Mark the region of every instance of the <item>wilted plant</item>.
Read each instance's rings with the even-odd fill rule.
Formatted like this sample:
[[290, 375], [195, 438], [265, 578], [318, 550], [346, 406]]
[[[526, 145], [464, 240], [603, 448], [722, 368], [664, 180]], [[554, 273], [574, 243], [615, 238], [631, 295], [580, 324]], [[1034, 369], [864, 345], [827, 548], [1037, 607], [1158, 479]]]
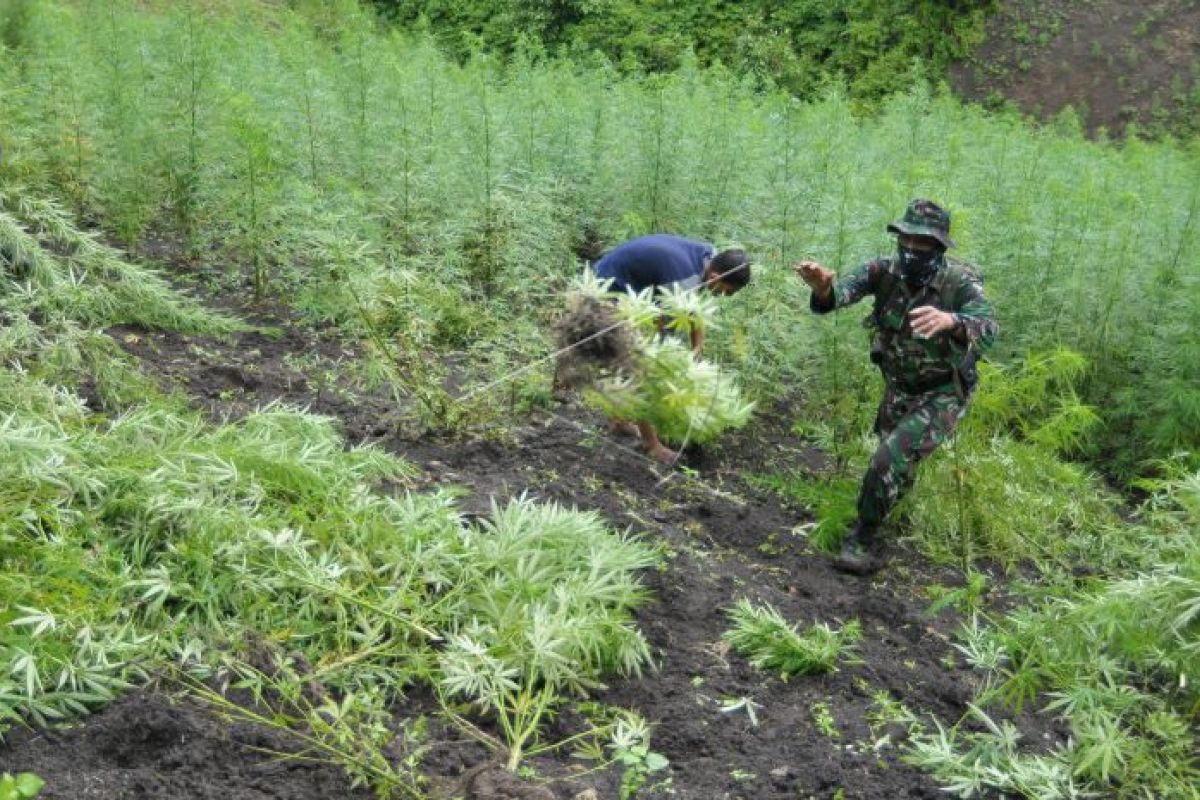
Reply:
[[982, 723], [983, 731], [955, 727], [948, 730], [935, 720], [936, 732], [916, 731], [904, 760], [932, 773], [947, 792], [962, 798], [980, 797], [989, 791], [1001, 791], [1036, 800], [1074, 800], [1092, 795], [1074, 779], [1069, 763], [1061, 749], [1042, 756], [1025, 753], [1019, 749], [1021, 734], [1008, 720], [997, 722], [972, 705], [970, 719]]
[[[539, 705], [530, 712], [519, 704], [510, 739], [519, 751], [564, 690], [582, 691], [608, 669], [635, 671], [647, 658], [646, 645], [628, 621], [628, 610], [644, 596], [630, 574], [654, 560], [649, 550], [619, 537], [610, 545], [599, 519], [559, 511], [541, 516], [526, 503], [512, 520], [499, 512], [494, 535], [467, 537], [445, 498], [422, 496], [394, 500], [364, 490], [377, 479], [405, 480], [406, 465], [372, 448], [347, 449], [328, 420], [280, 408], [266, 409], [217, 430], [143, 392], [143, 403], [95, 427], [78, 399], [27, 374], [5, 369], [4, 473], [7, 487], [0, 548], [10, 569], [0, 579], [12, 612], [0, 616], [0, 726], [25, 721], [43, 725], [100, 705], [161, 658], [201, 667], [224, 650], [213, 646], [246, 630], [293, 631], [307, 661], [314, 665], [310, 681], [337, 692], [337, 704], [319, 703], [307, 719], [307, 729], [357, 776], [384, 792], [399, 780], [353, 738], [368, 720], [356, 711], [415, 680], [434, 681], [437, 656], [431, 646], [445, 629], [463, 637], [490, 629], [489, 645], [512, 664], [535, 664], [520, 677]], [[60, 261], [13, 220], [8, 228], [9, 252], [24, 253], [47, 296], [7, 294], [10, 309], [56, 297], [64, 331], [17, 315], [0, 337], [7, 359], [41, 357], [57, 364], [41, 376], [61, 380], [68, 372], [97, 380], [117, 358], [85, 358], [69, 333], [75, 316], [153, 314], [186, 327], [207, 318], [173, 313], [170, 290], [150, 280], [137, 310], [120, 297], [103, 309], [104, 290], [76, 304], [55, 293]], [[79, 259], [88, 259], [101, 277], [137, 280], [138, 273], [75, 232], [53, 208], [27, 205], [22, 212]], [[544, 593], [519, 599], [503, 593], [535, 558]], [[509, 539], [506, 531], [519, 530], [509, 556], [480, 546]], [[556, 556], [537, 556], [543, 537], [561, 546]]]
[[405, 728], [396, 731], [383, 687], [333, 696], [324, 693], [314, 698], [312, 677], [296, 673], [280, 660], [269, 674], [242, 663], [231, 665], [231, 674], [219, 674], [220, 683], [249, 694], [250, 702], [236, 702], [226, 693], [192, 677], [180, 675], [180, 682], [187, 692], [227, 718], [277, 731], [294, 744], [299, 752], [276, 752], [278, 758], [300, 758], [332, 764], [344, 769], [354, 787], [369, 786], [379, 800], [398, 798], [424, 800], [417, 769], [423, 752], [419, 743], [404, 741]]
[[495, 510], [482, 528], [465, 533], [465, 546], [472, 557], [456, 582], [467, 590], [457, 594], [446, 646], [440, 657], [439, 689], [448, 697], [463, 697], [496, 716], [504, 735], [509, 769], [515, 769], [523, 757], [546, 747], [531, 747], [541, 726], [567, 693], [583, 694], [596, 686], [602, 673], [637, 674], [650, 658], [646, 642], [633, 626], [629, 614], [646, 596], [635, 574], [657, 561], [652, 550], [632, 539], [609, 534], [599, 516], [521, 500]]
[[157, 273], [129, 262], [121, 252], [100, 242], [96, 235], [80, 231], [71, 216], [52, 202], [40, 199], [13, 186], [0, 191], [0, 246], [21, 268], [5, 277], [38, 289], [25, 295], [25, 309], [87, 325], [127, 323], [199, 333], [226, 333], [245, 328], [243, 324], [179, 296]]
[[[2, 516], [0, 550], [16, 570], [0, 578], [0, 586], [20, 611], [0, 618], [0, 720], [45, 723], [104, 702], [141, 668], [169, 658], [200, 668], [219, 660], [249, 680], [223, 644], [256, 630], [299, 654], [311, 667], [300, 680], [273, 684], [276, 694], [309, 685], [320, 687], [305, 726], [338, 758], [359, 753], [347, 767], [380, 790], [392, 781], [382, 764], [368, 763], [354, 731], [383, 730], [360, 714], [412, 682], [430, 683], [440, 694], [472, 700], [498, 726], [499, 740], [447, 708], [464, 727], [506, 751], [514, 768], [524, 755], [560, 745], [537, 742], [542, 725], [567, 694], [584, 694], [609, 673], [635, 674], [649, 661], [648, 649], [629, 614], [646, 596], [635, 573], [657, 562], [656, 552], [631, 537], [612, 534], [598, 516], [522, 501], [497, 509], [483, 527], [466, 529], [445, 495], [384, 497], [365, 488], [378, 480], [404, 481], [407, 465], [369, 446], [347, 450], [328, 419], [271, 407], [224, 428], [210, 429], [197, 418], [155, 404], [130, 410], [93, 430], [81, 408], [23, 390], [27, 413], [61, 414], [63, 419], [12, 429], [2, 438], [8, 502], [23, 510]], [[54, 566], [34, 571], [31, 558]]]
[[743, 599], [727, 612], [735, 627], [726, 632], [723, 636], [738, 652], [750, 659], [751, 664], [760, 669], [778, 671], [782, 677], [828, 672], [836, 668], [837, 663], [861, 637], [861, 628], [856, 619], [836, 630], [825, 623], [817, 623], [802, 633], [789, 623], [771, 605], [755, 606], [747, 599]]

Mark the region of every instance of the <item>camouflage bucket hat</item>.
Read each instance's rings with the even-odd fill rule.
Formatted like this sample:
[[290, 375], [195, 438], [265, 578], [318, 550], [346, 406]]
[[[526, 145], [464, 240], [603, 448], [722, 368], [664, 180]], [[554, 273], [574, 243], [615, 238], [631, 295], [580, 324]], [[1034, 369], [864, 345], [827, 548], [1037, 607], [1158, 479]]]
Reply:
[[902, 220], [889, 224], [887, 230], [893, 233], [936, 238], [945, 248], [954, 248], [957, 244], [949, 237], [950, 223], [950, 213], [931, 201], [923, 199], [916, 199], [909, 203]]

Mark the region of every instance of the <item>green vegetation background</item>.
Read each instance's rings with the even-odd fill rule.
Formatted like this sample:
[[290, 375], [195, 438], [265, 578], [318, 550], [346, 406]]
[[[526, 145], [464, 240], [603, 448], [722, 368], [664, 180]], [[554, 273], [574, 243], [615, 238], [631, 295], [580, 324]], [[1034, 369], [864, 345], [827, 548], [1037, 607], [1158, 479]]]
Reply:
[[481, 48], [507, 56], [529, 49], [580, 58], [595, 53], [626, 71], [642, 69], [657, 73], [681, 68], [692, 51], [702, 66], [721, 64], [740, 74], [752, 75], [762, 87], [778, 87], [804, 97], [833, 79], [847, 82], [851, 98], [872, 101], [910, 84], [913, 60], [926, 64], [930, 76], [939, 76], [951, 59], [962, 56], [980, 39], [986, 11], [995, 5], [994, 0], [967, 0], [902, 2], [898, 0], [749, 0], [696, 0], [689, 2], [614, 0], [470, 0], [461, 3], [454, 0], [373, 0], [385, 17], [404, 24], [424, 24], [457, 59], [465, 59]]

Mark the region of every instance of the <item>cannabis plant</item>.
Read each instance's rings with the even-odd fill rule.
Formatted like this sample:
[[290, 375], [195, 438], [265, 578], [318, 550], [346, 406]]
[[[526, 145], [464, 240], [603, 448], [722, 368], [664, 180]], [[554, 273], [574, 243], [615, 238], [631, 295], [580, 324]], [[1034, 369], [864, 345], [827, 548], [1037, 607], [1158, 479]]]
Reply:
[[861, 637], [861, 627], [857, 621], [851, 621], [837, 630], [825, 623], [818, 623], [801, 633], [770, 605], [756, 606], [746, 599], [742, 599], [727, 612], [734, 626], [723, 635], [723, 639], [731, 644], [735, 650], [748, 658], [755, 667], [766, 670], [778, 670], [782, 678], [827, 672], [835, 669], [837, 663]]
[[[615, 374], [585, 394], [589, 402], [612, 418], [648, 423], [667, 441], [679, 443], [705, 443], [729, 429], [743, 426], [753, 411], [753, 403], [745, 401], [733, 375], [709, 361], [696, 357], [686, 345], [662, 333], [669, 331], [682, 335], [711, 326], [715, 307], [711, 299], [697, 296], [695, 292], [668, 292], [658, 301], [650, 288], [640, 293], [630, 292], [615, 299], [616, 308], [612, 314], [604, 313], [599, 298], [607, 286], [586, 276], [570, 302], [572, 316], [562, 329], [570, 329], [574, 341], [563, 342], [569, 348], [584, 346], [597, 352]], [[631, 329], [633, 344], [627, 344], [622, 323]]]
[[736, 382], [729, 374], [713, 363], [696, 358], [687, 346], [672, 340], [644, 343], [636, 375], [606, 383], [588, 395], [589, 401], [611, 417], [649, 423], [664, 440], [679, 443], [703, 443], [711, 441], [727, 430], [743, 426], [752, 414], [753, 404], [743, 400]]
[[981, 797], [997, 791], [1031, 799], [1070, 800], [1095, 796], [1076, 781], [1064, 753], [1060, 749], [1040, 756], [1020, 750], [1021, 734], [1007, 719], [997, 722], [972, 705], [970, 719], [982, 725], [982, 731], [957, 726], [947, 730], [934, 720], [936, 732], [917, 732], [911, 741], [904, 760], [933, 774], [947, 793], [962, 798]]
[[[1192, 677], [1200, 667], [1200, 652], [1195, 645], [1200, 619], [1200, 563], [1196, 556], [1196, 476], [1180, 475], [1146, 503], [1153, 508], [1152, 527], [1140, 531], [1143, 537], [1159, 539], [1172, 561], [1129, 577], [1116, 579], [1014, 611], [984, 627], [976, 617], [965, 627], [958, 647], [970, 663], [987, 672], [988, 680], [970, 716], [960, 725], [913, 738], [912, 760], [935, 773], [948, 789], [966, 797], [990, 788], [1031, 798], [1089, 796], [1191, 798], [1200, 775], [1195, 759], [1195, 713], [1200, 704]], [[1017, 710], [1039, 703], [1071, 730], [1068, 739], [1050, 753], [1031, 754], [1018, 747], [1016, 731], [1009, 723], [992, 721], [982, 710], [988, 704], [1005, 704]]]
[[515, 769], [536, 739], [541, 726], [566, 694], [583, 694], [597, 687], [603, 673], [638, 674], [650, 658], [647, 644], [632, 623], [630, 612], [646, 598], [636, 573], [657, 561], [653, 551], [633, 538], [611, 534], [597, 515], [519, 500], [494, 510], [490, 519], [463, 534], [468, 559], [455, 583], [463, 588], [455, 596], [445, 649], [441, 654], [439, 688], [448, 697], [461, 697], [494, 714], [504, 736], [508, 767]]
[[8, 256], [8, 268], [2, 277], [27, 284], [37, 290], [27, 295], [31, 309], [41, 314], [65, 317], [84, 325], [126, 323], [198, 333], [225, 333], [246, 328], [244, 324], [204, 308], [173, 291], [162, 277], [147, 268], [131, 263], [124, 254], [100, 242], [96, 235], [81, 231], [70, 214], [51, 201], [37, 198], [18, 186], [0, 189], [0, 247]]
[[1112, 561], [1136, 546], [1127, 528], [1122, 530], [1113, 509], [1114, 501], [1087, 469], [1065, 458], [1079, 448], [1099, 421], [1094, 411], [1080, 402], [1073, 388], [1086, 368], [1086, 362], [1074, 351], [1060, 349], [1031, 355], [1004, 368], [983, 364], [980, 385], [954, 437], [921, 467], [917, 488], [906, 502], [912, 531], [925, 551], [946, 560], [996, 559], [1009, 566], [1027, 558], [1047, 568], [1068, 565], [1080, 559]]

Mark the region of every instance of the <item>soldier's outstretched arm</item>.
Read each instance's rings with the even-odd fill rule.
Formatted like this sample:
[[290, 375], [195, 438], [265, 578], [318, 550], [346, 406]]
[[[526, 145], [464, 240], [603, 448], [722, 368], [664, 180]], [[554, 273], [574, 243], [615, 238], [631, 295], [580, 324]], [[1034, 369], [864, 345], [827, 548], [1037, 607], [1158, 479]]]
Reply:
[[[867, 295], [873, 293], [878, 283], [878, 275], [885, 266], [881, 261], [877, 260], [864, 263], [844, 277], [839, 278], [831, 271], [816, 262], [803, 261], [793, 265], [793, 270], [814, 288], [810, 300], [810, 309], [815, 313], [822, 314], [857, 302]], [[829, 287], [824, 293], [818, 291], [818, 287]], [[806, 274], [812, 277], [811, 282]]]

